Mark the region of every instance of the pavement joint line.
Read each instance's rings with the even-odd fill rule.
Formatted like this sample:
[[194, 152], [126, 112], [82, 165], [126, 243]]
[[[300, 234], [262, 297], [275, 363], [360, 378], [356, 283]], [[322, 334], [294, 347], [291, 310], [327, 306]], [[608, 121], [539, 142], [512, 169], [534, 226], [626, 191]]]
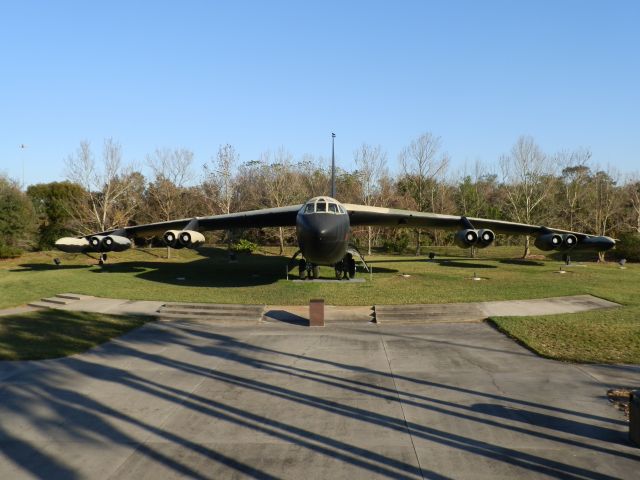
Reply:
[[[160, 431], [160, 430], [164, 431], [163, 427], [167, 424], [177, 411], [192, 397], [194, 392], [201, 386], [203, 382], [209, 378], [206, 374], [203, 374], [195, 386], [188, 392], [184, 394], [171, 410], [171, 411], [167, 413], [163, 421], [155, 428]], [[132, 442], [135, 446], [135, 447], [112, 472], [108, 477], [110, 479], [115, 478], [119, 478], [118, 471], [124, 464], [138, 452], [141, 447], [146, 447], [158, 443], [157, 441], [149, 442], [148, 440], [156, 435], [150, 431], [145, 438], [137, 442]], [[232, 355], [231, 350], [227, 353], [219, 357], [216, 365], [207, 369], [207, 374], [217, 369], [221, 362], [222, 362]], [[248, 337], [254, 336], [254, 333], [249, 333]]]
[[412, 433], [407, 421], [405, 412], [402, 400], [396, 383], [396, 379], [392, 369], [390, 361], [387, 350], [385, 341], [381, 334], [379, 328], [378, 330], [379, 334], [385, 355], [386, 360], [393, 383], [395, 392], [402, 414], [405, 427], [409, 436], [416, 460], [418, 467], [420, 470], [421, 479], [425, 479], [424, 473], [415, 444]]

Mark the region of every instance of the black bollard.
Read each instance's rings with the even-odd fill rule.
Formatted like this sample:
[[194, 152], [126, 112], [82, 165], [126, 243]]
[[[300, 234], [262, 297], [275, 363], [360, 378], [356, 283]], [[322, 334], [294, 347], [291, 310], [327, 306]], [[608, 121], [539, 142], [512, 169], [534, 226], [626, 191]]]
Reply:
[[635, 390], [630, 393], [629, 412], [629, 438], [636, 446], [640, 447], [640, 390]]

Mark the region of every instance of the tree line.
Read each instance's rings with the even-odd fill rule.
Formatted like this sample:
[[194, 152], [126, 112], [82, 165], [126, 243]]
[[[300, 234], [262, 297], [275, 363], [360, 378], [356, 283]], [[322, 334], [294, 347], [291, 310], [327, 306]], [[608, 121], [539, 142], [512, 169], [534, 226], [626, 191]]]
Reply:
[[[197, 162], [192, 151], [184, 148], [157, 149], [145, 158], [148, 175], [141, 173], [141, 166], [125, 160], [121, 145], [113, 139], [106, 139], [98, 153], [85, 140], [66, 160], [66, 181], [32, 185], [23, 192], [15, 181], [0, 176], [0, 256], [12, 256], [25, 249], [50, 249], [57, 238], [67, 235], [82, 235], [130, 225], [303, 203], [309, 198], [330, 193], [330, 165], [324, 158], [307, 155], [296, 158], [284, 148], [265, 152], [257, 159], [241, 162], [236, 149], [228, 144], [220, 146], [216, 154], [202, 164]], [[519, 137], [510, 150], [490, 165], [477, 161], [461, 170], [453, 170], [440, 137], [428, 132], [412, 140], [400, 154], [392, 174], [386, 152], [381, 145], [362, 144], [353, 154], [353, 169], [338, 169], [336, 179], [337, 198], [342, 202], [516, 221], [621, 238], [637, 245], [640, 234], [640, 177], [595, 164], [588, 148], [550, 153], [544, 152], [531, 136]], [[399, 252], [410, 250], [419, 255], [424, 245], [445, 245], [452, 242], [452, 232], [429, 230], [369, 228], [354, 229], [354, 240], [369, 254], [376, 248]], [[211, 242], [237, 241], [241, 237], [257, 243], [279, 245], [280, 249], [295, 242], [295, 231], [292, 227], [234, 232], [214, 232], [208, 235]], [[529, 252], [529, 238], [498, 238], [497, 243], [522, 243], [525, 257]], [[144, 239], [151, 244], [158, 239]]]

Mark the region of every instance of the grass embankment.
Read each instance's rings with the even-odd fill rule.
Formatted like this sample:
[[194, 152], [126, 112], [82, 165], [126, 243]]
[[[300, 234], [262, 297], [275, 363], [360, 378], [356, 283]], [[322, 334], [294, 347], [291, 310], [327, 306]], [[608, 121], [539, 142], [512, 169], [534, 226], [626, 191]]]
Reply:
[[93, 313], [53, 310], [51, 311], [38, 311], [0, 317], [0, 360], [27, 360], [63, 357], [85, 351], [104, 342], [142, 325], [147, 319], [140, 317], [119, 317]]
[[[621, 309], [547, 317], [505, 318], [495, 320], [499, 327], [544, 356], [572, 361], [640, 363], [640, 265], [629, 265], [622, 271], [616, 263], [597, 264], [591, 260], [580, 266], [568, 267], [565, 275], [556, 274], [562, 264], [556, 257], [524, 261], [517, 260], [522, 247], [500, 247], [481, 250], [478, 258], [463, 257], [467, 252], [454, 248], [431, 248], [439, 255], [431, 262], [424, 257], [375, 255], [367, 259], [373, 268], [373, 280], [362, 283], [295, 283], [286, 281], [285, 272], [289, 257], [274, 255], [272, 251], [240, 256], [238, 263], [228, 263], [225, 250], [207, 247], [197, 252], [186, 250], [172, 251], [170, 259], [166, 259], [166, 249], [139, 249], [111, 255], [106, 267], [97, 267], [97, 256], [69, 255], [53, 252], [31, 254], [18, 259], [0, 262], [0, 308], [16, 306], [38, 298], [68, 292], [108, 297], [147, 300], [223, 303], [249, 303], [281, 305], [306, 304], [310, 298], [324, 298], [327, 304], [356, 305], [459, 302], [537, 298], [567, 295], [590, 294], [623, 304]], [[322, 267], [321, 276], [333, 278], [333, 269]], [[470, 280], [474, 273], [486, 280], [478, 282]], [[54, 256], [63, 260], [59, 268], [53, 264]]]

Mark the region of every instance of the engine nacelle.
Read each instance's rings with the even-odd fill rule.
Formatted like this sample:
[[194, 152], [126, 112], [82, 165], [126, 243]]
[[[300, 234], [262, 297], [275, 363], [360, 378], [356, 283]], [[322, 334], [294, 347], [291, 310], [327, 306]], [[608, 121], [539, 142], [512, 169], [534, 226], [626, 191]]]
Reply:
[[469, 248], [478, 244], [479, 239], [479, 235], [477, 230], [471, 229], [465, 229], [457, 232], [454, 238], [455, 243], [458, 247], [463, 248]]
[[483, 229], [478, 231], [478, 242], [476, 246], [479, 248], [485, 248], [489, 246], [493, 243], [495, 239], [495, 235], [493, 231], [488, 229]]
[[178, 238], [179, 243], [183, 246], [187, 248], [195, 248], [205, 243], [205, 238], [203, 234], [196, 231], [186, 230], [180, 232]]
[[179, 236], [182, 231], [176, 230], [170, 230], [165, 232], [163, 236], [163, 240], [166, 246], [177, 249], [184, 248], [184, 246], [179, 241]]
[[126, 250], [130, 248], [132, 244], [130, 239], [126, 237], [117, 235], [108, 235], [103, 238], [100, 244], [100, 248], [102, 252], [113, 252], [111, 251], [120, 252]]
[[578, 240], [576, 236], [572, 234], [561, 234], [552, 232], [537, 236], [534, 243], [536, 247], [543, 251], [558, 250], [568, 250], [573, 248], [578, 244]]
[[102, 240], [106, 237], [102, 235], [95, 235], [91, 237], [90, 236], [89, 241], [90, 249], [95, 252], [97, 252], [101, 251], [101, 248]]

